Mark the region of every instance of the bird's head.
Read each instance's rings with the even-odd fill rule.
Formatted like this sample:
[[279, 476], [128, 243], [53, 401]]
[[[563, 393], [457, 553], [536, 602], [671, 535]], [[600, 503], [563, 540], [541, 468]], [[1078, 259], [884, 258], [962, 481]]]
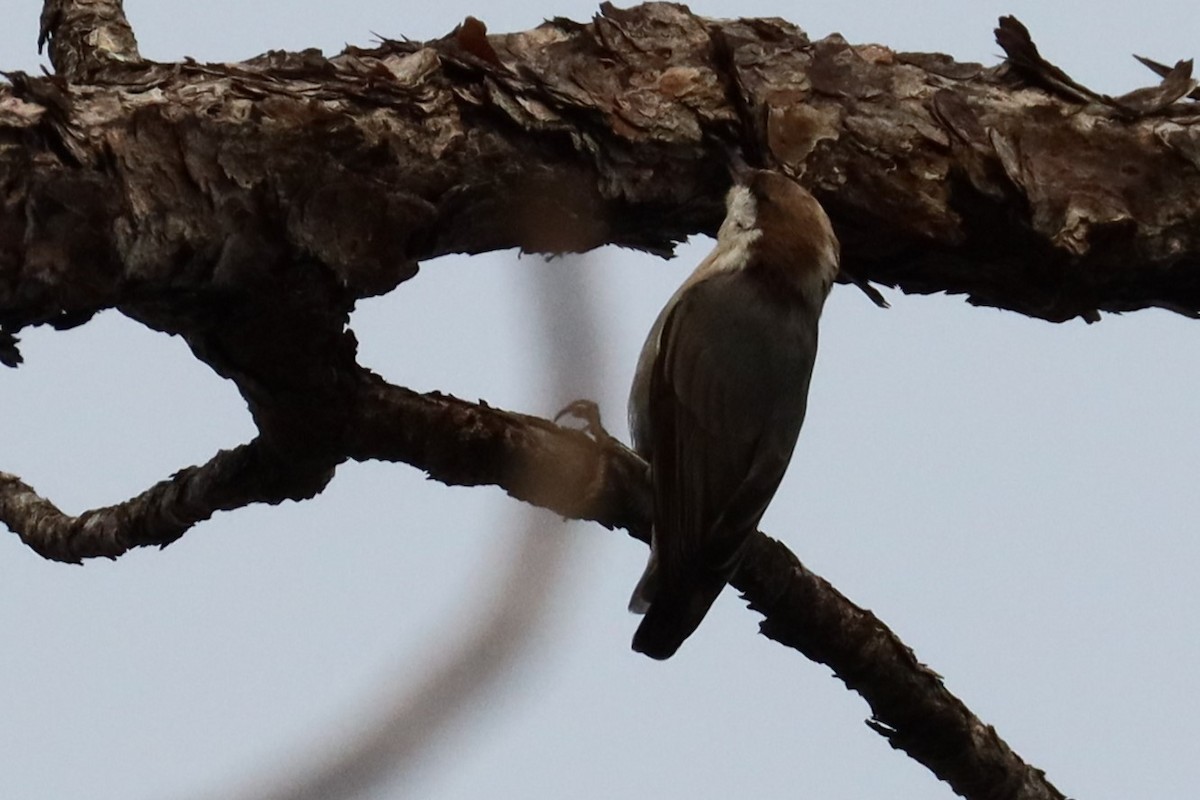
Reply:
[[827, 215], [812, 194], [795, 181], [780, 173], [768, 170], [752, 170], [742, 173], [726, 197], [726, 217], [718, 233], [718, 247], [741, 252], [740, 267], [761, 274], [764, 279], [795, 290], [819, 304], [824, 300], [839, 269], [839, 245]]

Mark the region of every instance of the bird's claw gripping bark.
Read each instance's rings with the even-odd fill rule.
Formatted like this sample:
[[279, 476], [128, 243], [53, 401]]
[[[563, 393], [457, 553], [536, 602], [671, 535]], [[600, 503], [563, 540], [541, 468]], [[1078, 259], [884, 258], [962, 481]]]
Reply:
[[595, 401], [587, 399], [577, 399], [564, 407], [554, 415], [553, 421], [557, 423], [565, 417], [572, 417], [584, 423], [584, 429], [597, 443], [605, 444], [616, 439], [604, 429], [598, 405]]
[[628, 453], [632, 452], [626, 445], [607, 431], [602, 424], [600, 411], [596, 402], [588, 399], [579, 399], [570, 403], [559, 411], [552, 420], [557, 424], [563, 417], [572, 417], [582, 422], [584, 431], [598, 444], [603, 448], [621, 453]]

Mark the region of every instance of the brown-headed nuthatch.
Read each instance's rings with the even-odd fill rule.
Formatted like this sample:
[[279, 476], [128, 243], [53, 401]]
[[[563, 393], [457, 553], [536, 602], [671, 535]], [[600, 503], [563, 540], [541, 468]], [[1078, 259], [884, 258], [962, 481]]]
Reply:
[[628, 404], [634, 449], [650, 464], [654, 504], [652, 548], [648, 566], [630, 601], [631, 610], [645, 615], [633, 639], [633, 649], [660, 660], [671, 656], [700, 623], [736, 566], [744, 543], [756, 529], [787, 468], [804, 419], [822, 308], [839, 268], [839, 245], [825, 212], [809, 192], [781, 173], [759, 170], [747, 172], [729, 192], [715, 248], [678, 289], [658, 317], [642, 350]]

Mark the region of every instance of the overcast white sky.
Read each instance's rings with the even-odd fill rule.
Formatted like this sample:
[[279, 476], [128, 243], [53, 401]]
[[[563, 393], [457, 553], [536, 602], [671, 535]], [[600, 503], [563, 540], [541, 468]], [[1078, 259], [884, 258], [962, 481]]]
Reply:
[[[763, 525], [853, 599], [876, 612], [988, 723], [1067, 794], [1087, 799], [1192, 796], [1200, 779], [1197, 691], [1200, 542], [1196, 539], [1200, 333], [1197, 324], [1158, 310], [1056, 326], [942, 297], [889, 296], [894, 308], [881, 312], [854, 289], [836, 288], [826, 311], [808, 419], [792, 468]], [[381, 686], [421, 673], [507, 560], [521, 509], [495, 489], [447, 489], [403, 465], [349, 465], [317, 501], [223, 513], [168, 548], [77, 568], [44, 562], [5, 533], [0, 547], [0, 797], [98, 800], [218, 797], [286, 768], [316, 745], [348, 735], [373, 707]], [[654, 663], [628, 650], [636, 620], [624, 608], [645, 559], [642, 545], [592, 524], [572, 524], [569, 572], [534, 648], [416, 772], [373, 796], [453, 800], [483, 797], [936, 798], [951, 792], [862, 724], [869, 709], [821, 667], [756, 635], [756, 618], [728, 591], [698, 633], [671, 662]], [[0, 470], [16, 472], [71, 513], [124, 499], [178, 469], [250, 438], [253, 429], [235, 388], [192, 359], [183, 345], [109, 312], [74, 332], [27, 332], [21, 369], [0, 372]], [[533, 289], [561, 264], [503, 254], [435, 261], [388, 297], [364, 302], [353, 318], [363, 361], [395, 382], [547, 415], [577, 394], [596, 393], [611, 427], [623, 434], [624, 400], [639, 345], [660, 305], [711, 244], [698, 237], [669, 262], [605, 249], [584, 264], [604, 328], [599, 372], [568, 391], [546, 389], [542, 347], [574, 322], [564, 313], [551, 332], [533, 324]], [[1151, 81], [1131, 52], [1168, 62], [1196, 55], [1200, 5], [1179, 0], [1132, 3], [940, 2], [778, 3], [692, 2], [705, 15], [783, 15], [811, 32], [995, 63], [995, 18], [1013, 12], [1029, 26], [1043, 53], [1095, 89], [1118, 93]], [[474, 13], [496, 31], [525, 29], [554, 14], [585, 20], [596, 7], [578, 0], [539, 0], [492, 11], [476, 3], [127, 0], [143, 54], [158, 59], [236, 60], [270, 49], [369, 44], [373, 34], [429, 39]], [[37, 2], [0, 0], [0, 69], [36, 70]]]

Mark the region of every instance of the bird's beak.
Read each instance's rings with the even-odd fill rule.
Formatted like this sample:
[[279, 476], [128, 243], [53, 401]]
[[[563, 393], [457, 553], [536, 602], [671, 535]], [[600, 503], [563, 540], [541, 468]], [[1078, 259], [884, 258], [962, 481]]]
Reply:
[[727, 164], [732, 182], [741, 185], [745, 185], [749, 183], [751, 175], [754, 171], [746, 162], [741, 153], [736, 151], [730, 151]]

